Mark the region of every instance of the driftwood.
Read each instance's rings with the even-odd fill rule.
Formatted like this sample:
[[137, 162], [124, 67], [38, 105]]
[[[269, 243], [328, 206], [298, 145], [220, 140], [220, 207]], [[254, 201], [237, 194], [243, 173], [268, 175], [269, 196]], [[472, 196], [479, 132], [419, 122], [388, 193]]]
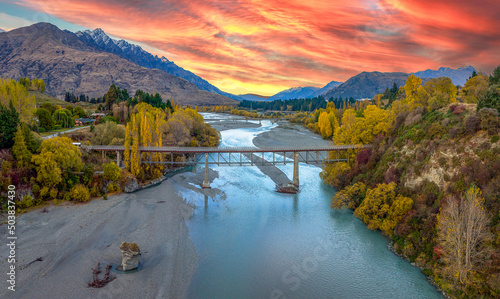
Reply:
[[24, 269], [35, 262], [39, 261], [43, 261], [43, 259], [44, 258], [40, 257], [36, 259], [24, 266], [19, 269], [22, 270]]
[[110, 270], [112, 266], [108, 265], [106, 268], [106, 272], [103, 279], [102, 280], [98, 278], [98, 273], [99, 275], [102, 271], [100, 269], [100, 262], [97, 262], [97, 267], [92, 269], [93, 273], [93, 281], [87, 285], [90, 287], [97, 288], [101, 288], [108, 284], [108, 283], [112, 281], [117, 277], [111, 277], [109, 274]]

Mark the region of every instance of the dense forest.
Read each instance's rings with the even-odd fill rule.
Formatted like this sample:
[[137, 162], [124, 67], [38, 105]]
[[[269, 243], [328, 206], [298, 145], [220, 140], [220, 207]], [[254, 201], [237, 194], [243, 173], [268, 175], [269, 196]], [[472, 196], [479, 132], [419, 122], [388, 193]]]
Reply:
[[244, 100], [240, 102], [239, 107], [249, 109], [261, 110], [284, 111], [303, 111], [312, 112], [319, 109], [325, 109], [328, 102], [334, 103], [336, 108], [340, 108], [346, 105], [346, 103], [351, 104], [355, 103], [355, 98], [345, 99], [340, 98], [336, 99], [331, 98], [327, 101], [323, 96], [313, 97], [315, 98], [305, 99], [275, 100], [270, 102], [266, 101], [252, 101]]

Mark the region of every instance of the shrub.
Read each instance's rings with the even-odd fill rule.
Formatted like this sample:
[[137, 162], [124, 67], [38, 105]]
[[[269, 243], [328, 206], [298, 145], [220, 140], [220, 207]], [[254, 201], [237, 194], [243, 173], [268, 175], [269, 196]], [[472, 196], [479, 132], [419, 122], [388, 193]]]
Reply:
[[98, 186], [96, 185], [98, 184], [95, 185], [92, 187], [90, 192], [93, 197], [96, 197], [101, 195], [101, 193]]
[[372, 149], [370, 148], [366, 148], [359, 152], [356, 157], [357, 159], [358, 164], [363, 165], [367, 164], [372, 154]]
[[481, 120], [480, 119], [477, 115], [473, 114], [467, 117], [464, 122], [465, 129], [468, 135], [469, 134], [473, 134], [477, 132], [478, 131]]
[[89, 186], [92, 181], [93, 176], [94, 172], [94, 168], [92, 165], [86, 164], [83, 170], [83, 177], [82, 175], [83, 183], [87, 186]]
[[90, 198], [90, 193], [87, 187], [82, 184], [77, 184], [79, 185], [74, 186], [72, 190], [71, 189], [71, 194], [70, 194], [73, 199], [80, 202], [85, 202], [89, 200]]
[[495, 143], [499, 141], [500, 137], [499, 135], [496, 135], [492, 136], [490, 141], [491, 143]]
[[331, 207], [338, 209], [342, 208], [343, 209], [347, 208], [351, 209], [355, 209], [361, 203], [365, 196], [366, 192], [366, 185], [360, 182], [353, 185], [348, 186], [344, 189], [336, 193], [332, 200]]
[[447, 163], [447, 159], [444, 157], [440, 157], [438, 160], [439, 165], [442, 167], [444, 167]]
[[428, 135], [432, 137], [433, 138], [437, 138], [441, 136], [443, 131], [443, 130], [440, 124], [436, 122], [431, 125], [428, 131]]
[[387, 184], [391, 183], [392, 182], [397, 183], [395, 184], [399, 183], [400, 173], [399, 168], [398, 170], [395, 166], [391, 166], [386, 172], [384, 178], [384, 183]]
[[456, 107], [453, 112], [453, 114], [457, 114], [455, 115], [462, 114], [464, 111], [465, 113], [465, 106], [461, 105], [461, 106]]
[[34, 206], [38, 203], [36, 201], [31, 195], [27, 194], [29, 195], [25, 195], [22, 199], [17, 205], [19, 208], [24, 209]]
[[113, 162], [109, 162], [111, 163], [103, 164], [103, 177], [106, 179], [111, 180], [114, 182], [118, 181], [120, 179], [121, 175], [121, 169]]
[[52, 188], [50, 191], [50, 198], [55, 199], [57, 199], [58, 191], [56, 188]]

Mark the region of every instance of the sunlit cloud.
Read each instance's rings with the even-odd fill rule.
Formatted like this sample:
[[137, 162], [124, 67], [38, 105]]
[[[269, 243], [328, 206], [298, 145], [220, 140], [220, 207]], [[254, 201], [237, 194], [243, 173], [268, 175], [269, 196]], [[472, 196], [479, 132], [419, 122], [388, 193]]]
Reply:
[[301, 1], [297, 0], [219, 0], [213, 1], [191, 0], [159, 0], [143, 2], [132, 0], [64, 0], [19, 0], [18, 4], [35, 11], [46, 13], [87, 28], [99, 27], [113, 36], [139, 42], [155, 53], [164, 54], [180, 66], [190, 70], [225, 91], [236, 93], [257, 93], [269, 95], [289, 87], [310, 85], [320, 87], [332, 80], [343, 81], [362, 71], [398, 71], [409, 72], [445, 66], [454, 68], [470, 64], [488, 73], [500, 62], [500, 20], [500, 3], [496, 0], [473, 1], [431, 0], [382, 0], [378, 1], [360, 0], [349, 1], [331, 0]]

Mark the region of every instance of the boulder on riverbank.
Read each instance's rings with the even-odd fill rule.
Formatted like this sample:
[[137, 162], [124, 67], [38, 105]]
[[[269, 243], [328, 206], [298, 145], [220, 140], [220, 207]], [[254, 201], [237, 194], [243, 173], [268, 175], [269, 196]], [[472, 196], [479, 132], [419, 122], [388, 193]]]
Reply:
[[130, 175], [125, 178], [124, 177], [123, 190], [124, 192], [129, 193], [133, 192], [141, 188], [136, 177], [132, 175]]
[[122, 261], [121, 265], [117, 267], [117, 270], [124, 271], [128, 271], [133, 270], [138, 268], [139, 262], [141, 258], [141, 255], [140, 250], [137, 244], [135, 243], [129, 243], [123, 242], [120, 246], [120, 248], [122, 252]]

